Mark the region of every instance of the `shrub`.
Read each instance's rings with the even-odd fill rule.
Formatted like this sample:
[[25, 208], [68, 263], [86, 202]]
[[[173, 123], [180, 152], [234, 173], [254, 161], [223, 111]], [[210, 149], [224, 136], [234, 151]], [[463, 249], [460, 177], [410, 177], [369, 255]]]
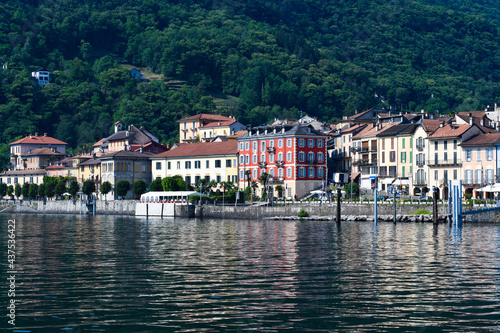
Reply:
[[309, 217], [309, 214], [303, 209], [301, 209], [298, 214], [298, 217], [302, 218], [303, 217]]
[[432, 213], [422, 208], [418, 209], [412, 214], [415, 215], [432, 215]]

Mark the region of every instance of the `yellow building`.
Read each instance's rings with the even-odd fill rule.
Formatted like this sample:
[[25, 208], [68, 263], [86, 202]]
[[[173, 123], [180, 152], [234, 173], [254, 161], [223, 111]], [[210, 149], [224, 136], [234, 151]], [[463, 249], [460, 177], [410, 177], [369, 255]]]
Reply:
[[194, 116], [189, 117], [178, 120], [179, 124], [179, 128], [180, 142], [185, 143], [190, 142], [209, 141], [218, 136], [227, 136], [232, 135], [239, 131], [244, 130], [245, 126], [231, 117], [209, 114], [199, 114]]
[[152, 165], [152, 179], [170, 177], [179, 175], [189, 184], [195, 186], [200, 179], [214, 180], [218, 183], [225, 181], [230, 181], [238, 185], [238, 141], [228, 141], [224, 142], [215, 142], [183, 144], [174, 149], [151, 157]]

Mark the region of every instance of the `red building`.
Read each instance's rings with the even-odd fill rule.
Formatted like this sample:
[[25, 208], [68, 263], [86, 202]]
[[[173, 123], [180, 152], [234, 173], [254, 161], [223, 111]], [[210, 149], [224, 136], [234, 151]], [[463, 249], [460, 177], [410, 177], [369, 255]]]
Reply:
[[278, 196], [276, 186], [281, 185], [284, 191], [282, 196], [300, 198], [306, 195], [311, 191], [321, 187], [327, 176], [327, 160], [326, 141], [328, 136], [314, 129], [311, 125], [303, 124], [282, 124], [284, 125], [267, 126], [251, 128], [247, 133], [238, 138], [239, 160], [239, 188], [244, 189], [248, 184], [247, 174], [252, 181], [256, 181], [260, 184], [256, 195], [263, 195], [263, 186], [259, 180], [263, 173], [269, 174], [269, 178], [267, 182], [274, 190], [273, 196]]

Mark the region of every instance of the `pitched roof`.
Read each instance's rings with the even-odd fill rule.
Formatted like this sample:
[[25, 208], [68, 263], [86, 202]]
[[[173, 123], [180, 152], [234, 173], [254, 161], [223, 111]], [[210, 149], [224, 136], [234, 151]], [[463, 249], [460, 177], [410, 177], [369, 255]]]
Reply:
[[39, 148], [33, 149], [26, 153], [20, 155], [23, 156], [36, 156], [47, 155], [60, 156], [64, 156], [64, 153], [58, 152], [53, 152], [51, 148], [45, 147], [47, 148]]
[[245, 130], [240, 130], [242, 131], [238, 131], [233, 134], [228, 136], [228, 138], [232, 139], [236, 139], [247, 133], [247, 131]]
[[[262, 126], [249, 129], [245, 134], [240, 137], [240, 139], [266, 138], [278, 137], [289, 136], [319, 136], [326, 137], [329, 136], [319, 131], [314, 129], [311, 124], [303, 124], [298, 123], [290, 125]], [[276, 128], [276, 132], [274, 131]]]
[[422, 125], [424, 129], [427, 133], [432, 133], [437, 130], [440, 126], [441, 121], [439, 120], [427, 119], [423, 119], [422, 121]]
[[26, 175], [45, 175], [46, 173], [45, 169], [31, 169], [29, 170], [15, 170], [7, 171], [1, 174], [0, 175], [3, 176], [7, 176]]
[[[360, 139], [366, 136], [375, 136], [388, 128], [400, 124], [398, 123], [382, 123], [378, 124], [373, 127], [371, 126], [367, 126], [353, 137], [352, 139]], [[379, 125], [381, 126], [380, 131], [378, 128]]]
[[468, 125], [457, 125], [447, 124], [442, 127], [440, 127], [433, 133], [426, 138], [430, 138], [435, 139], [441, 138], [450, 137], [459, 137], [465, 133], [472, 126]]
[[40, 136], [36, 135], [34, 136], [30, 135], [18, 140], [8, 144], [10, 145], [21, 144], [31, 144], [50, 145], [66, 145], [68, 144], [64, 142], [49, 136]]
[[93, 147], [97, 147], [102, 146], [106, 139], [107, 138], [103, 138], [97, 142], [94, 144], [93, 143]]
[[100, 157], [101, 160], [105, 159], [120, 158], [126, 158], [133, 159], [131, 158], [143, 159], [147, 159], [153, 156], [158, 156], [155, 154], [150, 152], [144, 151], [142, 153], [139, 151], [135, 151], [126, 150], [122, 151], [117, 151], [109, 153], [107, 153], [101, 156]]
[[200, 120], [211, 121], [228, 121], [233, 120], [232, 118], [220, 115], [210, 114], [199, 114], [192, 116], [178, 120], [177, 122], [182, 122]]
[[463, 146], [486, 146], [486, 145], [490, 146], [494, 144], [500, 144], [500, 133], [488, 133], [486, 134], [481, 134], [461, 143], [460, 145]]
[[101, 160], [99, 159], [91, 158], [93, 159], [89, 159], [83, 162], [78, 164], [78, 166], [87, 165], [96, 165], [101, 164]]
[[183, 144], [176, 148], [160, 154], [153, 156], [154, 159], [159, 158], [173, 158], [178, 157], [201, 156], [220, 155], [237, 154], [238, 150], [238, 141], [226, 141], [224, 142], [217, 142], [197, 143]]
[[232, 119], [231, 120], [223, 121], [218, 122], [220, 121], [211, 122], [205, 125], [203, 125], [202, 130], [203, 128], [212, 127], [216, 127], [229, 126], [235, 123], [236, 121]]
[[391, 126], [384, 130], [379, 132], [377, 135], [377, 137], [388, 136], [394, 136], [398, 134], [402, 131], [404, 130], [412, 124], [405, 124], [397, 123], [393, 125], [395, 126]]
[[120, 140], [128, 139], [129, 144], [135, 144], [139, 145], [149, 143], [152, 139], [148, 135], [144, 133], [138, 128], [131, 124], [130, 130], [125, 130], [119, 131], [106, 138], [105, 142]]
[[368, 125], [364, 124], [357, 124], [353, 126], [347, 127], [342, 128], [341, 133], [342, 134], [350, 133], [355, 131], [359, 131], [366, 127]]

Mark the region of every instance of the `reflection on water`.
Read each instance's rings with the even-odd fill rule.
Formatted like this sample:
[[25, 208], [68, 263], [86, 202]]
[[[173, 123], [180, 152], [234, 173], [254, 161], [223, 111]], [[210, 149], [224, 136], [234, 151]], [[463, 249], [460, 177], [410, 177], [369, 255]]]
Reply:
[[[34, 332], [52, 332], [64, 329], [75, 332], [144, 332], [293, 331], [366, 331], [375, 332], [398, 331], [500, 331], [500, 225], [466, 225], [461, 229], [425, 224], [361, 223], [297, 222], [165, 219], [143, 219], [104, 216], [93, 219], [77, 216], [47, 216], [17, 215], [16, 219], [17, 291], [16, 329]], [[1, 215], [0, 219], [2, 232], [1, 247], [7, 249], [6, 220], [14, 216]], [[6, 256], [0, 262], [3, 282], [6, 278]], [[6, 288], [2, 288], [2, 305], [8, 302]], [[5, 318], [0, 327], [9, 327]]]

